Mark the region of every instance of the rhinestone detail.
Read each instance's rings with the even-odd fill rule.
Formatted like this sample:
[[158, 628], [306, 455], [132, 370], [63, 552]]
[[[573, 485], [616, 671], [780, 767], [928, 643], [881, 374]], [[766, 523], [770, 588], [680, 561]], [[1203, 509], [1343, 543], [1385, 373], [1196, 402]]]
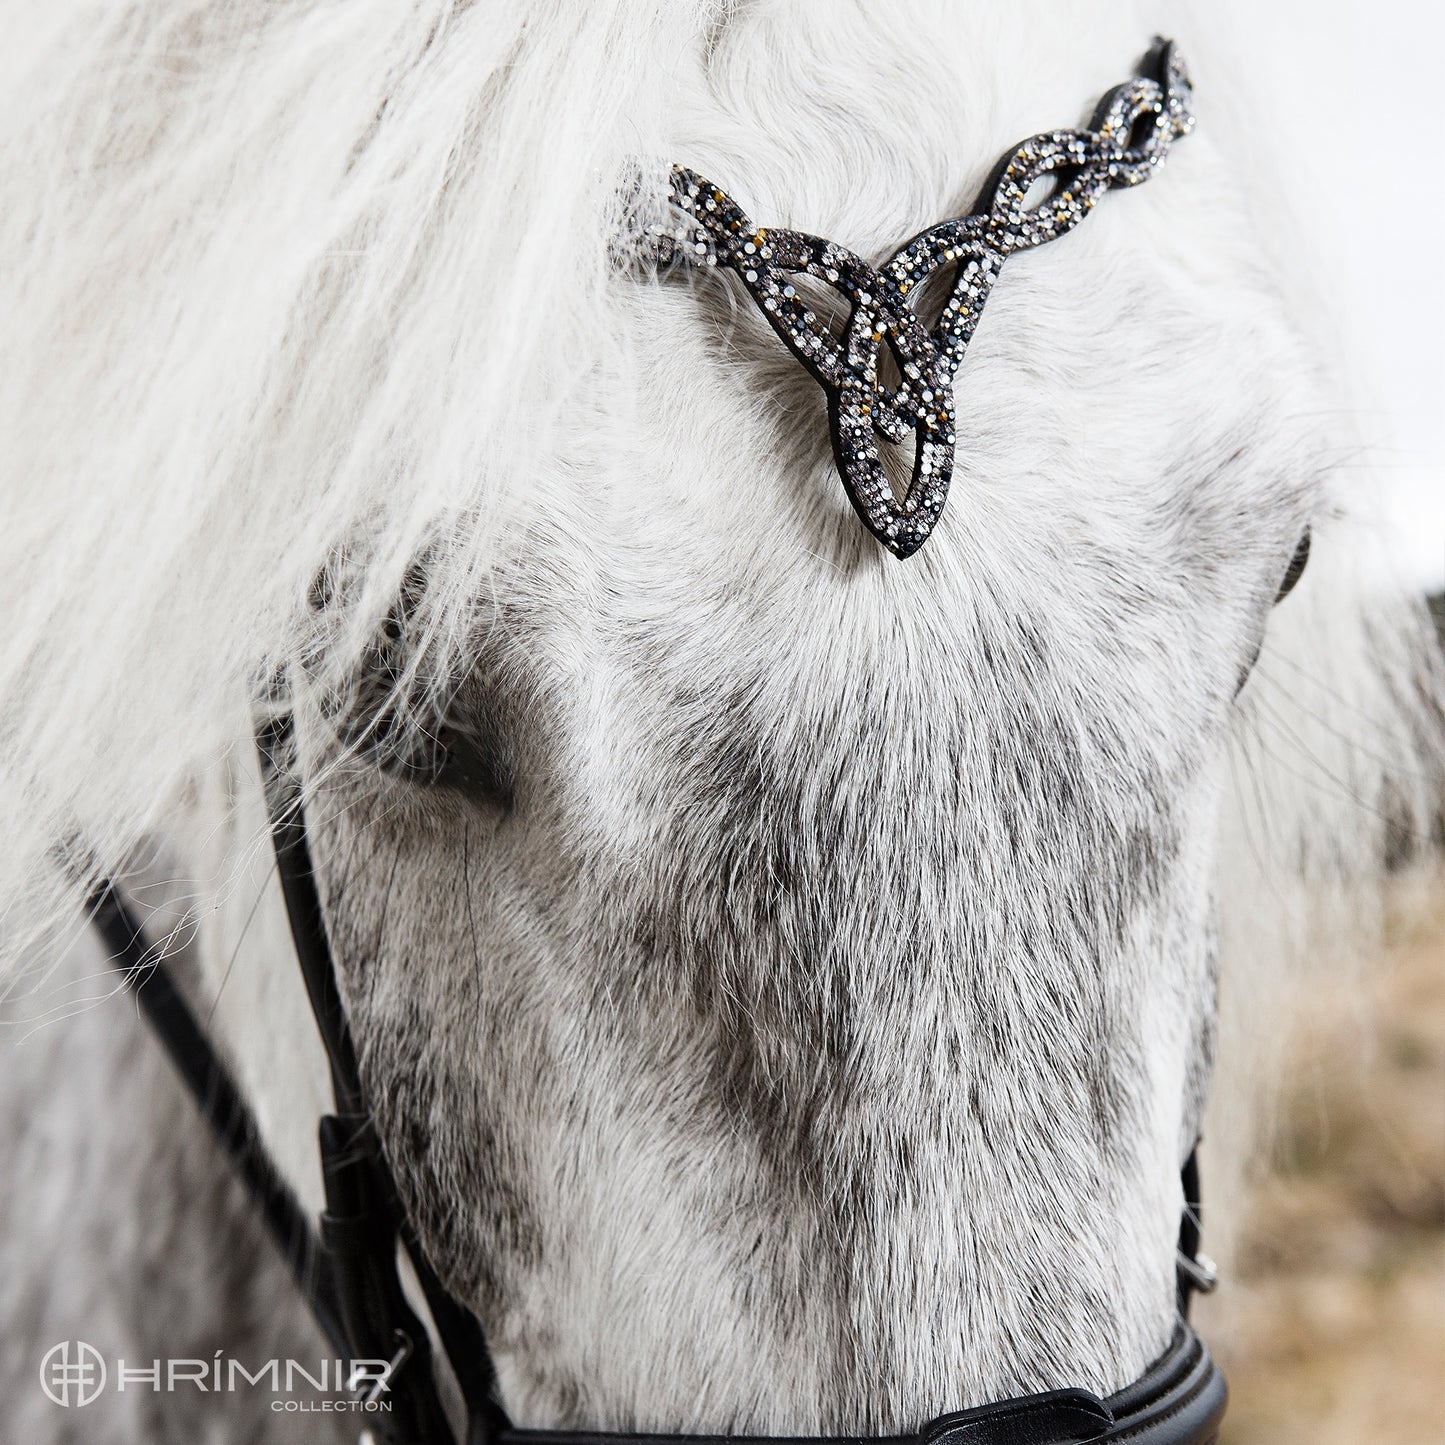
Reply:
[[[1163, 164], [1173, 140], [1193, 129], [1192, 88], [1184, 62], [1172, 43], [1160, 41], [1142, 75], [1113, 89], [1099, 105], [1089, 130], [1044, 132], [1025, 141], [1006, 157], [972, 212], [921, 231], [877, 269], [835, 242], [795, 230], [757, 227], [724, 191], [689, 168], [672, 167], [670, 197], [679, 224], [653, 227], [648, 243], [656, 261], [732, 270], [739, 277], [771, 326], [826, 393], [834, 457], [847, 494], [865, 525], [893, 555], [906, 559], [925, 542], [941, 515], [952, 477], [956, 438], [951, 387], [989, 295], [1008, 256], [1055, 239], [1077, 226], [1109, 188], [1139, 185]], [[792, 281], [800, 272], [814, 277], [849, 302], [849, 317], [840, 335], [814, 313]], [[902, 444], [911, 432], [916, 437], [911, 479], [901, 503], [884, 472], [877, 437]], [[953, 267], [952, 283], [936, 326], [927, 330], [909, 300], [940, 267]], [[895, 360], [900, 382], [891, 388], [880, 381], [879, 366], [886, 346]], [[1029, 191], [1049, 179], [1055, 188], [1042, 202], [1029, 205]]]

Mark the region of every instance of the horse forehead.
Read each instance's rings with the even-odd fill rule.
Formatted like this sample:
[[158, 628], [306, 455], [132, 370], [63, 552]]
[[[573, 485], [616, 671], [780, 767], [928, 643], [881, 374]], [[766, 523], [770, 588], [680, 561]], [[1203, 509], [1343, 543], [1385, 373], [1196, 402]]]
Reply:
[[[595, 863], [587, 876], [606, 877], [645, 853], [662, 861], [659, 877], [710, 867], [719, 854], [763, 848], [771, 862], [754, 880], [766, 888], [780, 867], [820, 897], [839, 853], [848, 855], [839, 877], [897, 847], [932, 861], [948, 853], [993, 858], [1004, 871], [1073, 869], [1080, 855], [1120, 877], [1162, 863], [1215, 716], [1161, 617], [1143, 618], [1130, 639], [1128, 610], [1103, 624], [1057, 618], [1047, 596], [1025, 609], [995, 607], [982, 617], [974, 579], [922, 575], [901, 594], [879, 587], [847, 587], [822, 568], [808, 584], [776, 589], [769, 599], [697, 585], [668, 592], [669, 604], [602, 618], [561, 607], [552, 622], [568, 641], [524, 638], [522, 649], [560, 669], [532, 712], [514, 720], [530, 749], [518, 772], [536, 781], [547, 837], [564, 837]], [[716, 870], [698, 885], [711, 890], [724, 876]]]
[[[1277, 297], [1241, 262], [1238, 239], [1197, 195], [1180, 161], [1153, 186], [1111, 197], [1079, 232], [1004, 267], [952, 389], [957, 458], [947, 508], [923, 555], [899, 566], [880, 557], [852, 514], [836, 472], [825, 402], [815, 383], [741, 297], [720, 280], [617, 281], [613, 319], [627, 343], [628, 374], [606, 377], [585, 400], [598, 420], [564, 441], [554, 477], [530, 480], [514, 501], [530, 528], [540, 507], [557, 518], [556, 574], [593, 575], [609, 593], [639, 592], [641, 615], [655, 599], [686, 617], [726, 614], [714, 597], [727, 588], [762, 599], [790, 592], [799, 616], [912, 597], [916, 621], [880, 617], [882, 628], [926, 627], [932, 615], [956, 621], [981, 589], [1037, 600], [1063, 583], [1118, 613], [1120, 597], [1148, 589], [1151, 569], [1236, 568], [1243, 582], [1257, 561], [1249, 548], [1297, 511], [1317, 450], [1297, 420], [1309, 414], [1311, 379]], [[861, 575], [878, 562], [897, 571], [886, 584]], [[904, 443], [897, 476], [907, 475], [912, 443]], [[1179, 546], [1166, 558], [1169, 531]]]
[[[585, 713], [594, 732], [767, 731], [813, 751], [857, 731], [892, 729], [896, 745], [1010, 716], [1093, 716], [1133, 699], [1139, 707], [1126, 729], [1142, 735], [1159, 708], [1198, 710], [1215, 668], [1241, 646], [1242, 600], [1258, 589], [1261, 539], [1270, 546], [1295, 498], [1292, 489], [1260, 479], [1252, 455], [1193, 457], [1191, 470], [1169, 477], [1158, 458], [1130, 459], [1137, 476], [1103, 473], [1108, 460], [1083, 443], [1061, 476], [1038, 468], [1039, 435], [1022, 419], [992, 448], [993, 474], [981, 478], [966, 457], [942, 524], [922, 555], [902, 562], [890, 558], [853, 517], [827, 454], [826, 420], [786, 427], [771, 451], [758, 440], [753, 415], [736, 416], [740, 437], [720, 437], [695, 468], [635, 481], [648, 518], [636, 535], [631, 505], [597, 511], [575, 493], [558, 501], [575, 515], [558, 526], [545, 587], [499, 579], [513, 677], [536, 676], [547, 708]], [[1194, 573], [1212, 575], [1208, 591], [1192, 586]]]

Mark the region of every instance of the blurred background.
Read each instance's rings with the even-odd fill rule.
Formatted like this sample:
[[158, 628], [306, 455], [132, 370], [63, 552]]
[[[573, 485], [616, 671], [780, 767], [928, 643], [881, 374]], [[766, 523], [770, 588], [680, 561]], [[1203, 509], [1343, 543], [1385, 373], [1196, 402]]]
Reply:
[[1235, 1268], [1209, 1302], [1204, 1332], [1218, 1348], [1230, 1382], [1232, 1399], [1219, 1445], [1442, 1445], [1445, 1433], [1445, 957], [1445, 886], [1438, 871], [1434, 879], [1401, 879], [1392, 901], [1387, 950], [1375, 969], [1348, 988], [1323, 989], [1311, 1001], [1292, 1054], [1277, 1146], [1278, 1166], [1261, 1184], [1246, 1214]]
[[[1279, 1139], [1279, 1169], [1263, 1186], [1245, 1218], [1235, 1278], [1212, 1300], [1233, 1397], [1220, 1445], [1441, 1445], [1445, 1440], [1445, 859], [1399, 882], [1390, 903], [1386, 950], [1365, 976], [1322, 989], [1311, 999], [1293, 1053]], [[1445, 205], [1437, 157], [1442, 118], [1440, 57], [1445, 53], [1445, 6], [1434, 0], [1280, 0], [1271, 5], [1216, 0], [1247, 51], [1278, 58], [1279, 96], [1301, 122], [1282, 157], [1342, 310], [1340, 332], [1365, 383], [1359, 429], [1374, 451], [1388, 524], [1395, 533], [1400, 567], [1423, 592], [1445, 593], [1445, 265]]]
[[1437, 160], [1442, 121], [1441, 57], [1445, 54], [1445, 5], [1433, 0], [1205, 0], [1206, 8], [1224, 22], [1252, 80], [1265, 56], [1276, 91], [1263, 102], [1259, 144], [1286, 186], [1297, 221], [1305, 228], [1332, 311], [1331, 323], [1362, 386], [1360, 432], [1373, 449], [1391, 521], [1400, 535], [1402, 566], [1432, 591], [1445, 587], [1445, 360], [1445, 200]]

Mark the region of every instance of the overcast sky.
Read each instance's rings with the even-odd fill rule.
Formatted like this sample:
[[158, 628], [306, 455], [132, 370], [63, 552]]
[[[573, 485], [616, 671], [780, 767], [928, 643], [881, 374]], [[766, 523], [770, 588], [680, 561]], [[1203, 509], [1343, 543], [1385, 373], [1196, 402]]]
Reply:
[[1445, 119], [1440, 75], [1445, 46], [1445, 3], [1437, 0], [1211, 0], [1235, 15], [1244, 36], [1258, 32], [1264, 54], [1280, 57], [1279, 84], [1299, 97], [1321, 144], [1295, 146], [1314, 153], [1296, 160], [1326, 189], [1317, 213], [1341, 280], [1339, 301], [1360, 307], [1358, 333], [1377, 386], [1378, 417], [1366, 414], [1368, 438], [1380, 445], [1392, 517], [1401, 533], [1402, 555], [1411, 571], [1431, 587], [1445, 586], [1445, 335], [1445, 183], [1438, 160]]

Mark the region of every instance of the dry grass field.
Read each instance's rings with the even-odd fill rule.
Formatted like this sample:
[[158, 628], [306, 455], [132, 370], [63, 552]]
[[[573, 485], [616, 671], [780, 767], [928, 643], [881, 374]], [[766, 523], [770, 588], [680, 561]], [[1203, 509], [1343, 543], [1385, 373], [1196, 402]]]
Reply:
[[1445, 1440], [1445, 885], [1442, 881], [1425, 898], [1404, 887], [1392, 911], [1390, 946], [1374, 979], [1316, 1000], [1293, 1060], [1283, 1126], [1283, 1169], [1265, 1185], [1245, 1222], [1236, 1276], [1210, 1304], [1228, 1345], [1219, 1351], [1231, 1380], [1232, 1403], [1220, 1445], [1441, 1445]]

